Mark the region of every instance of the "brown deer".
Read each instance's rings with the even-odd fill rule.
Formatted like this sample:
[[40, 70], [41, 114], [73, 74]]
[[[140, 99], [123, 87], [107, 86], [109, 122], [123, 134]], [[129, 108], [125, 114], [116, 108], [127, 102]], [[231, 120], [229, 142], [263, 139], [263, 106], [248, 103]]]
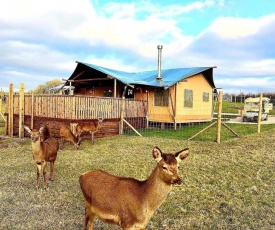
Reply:
[[33, 156], [33, 160], [36, 162], [37, 168], [37, 180], [36, 187], [39, 188], [41, 171], [43, 170], [44, 187], [46, 190], [47, 186], [46, 177], [46, 172], [47, 162], [50, 162], [50, 180], [54, 181], [54, 165], [59, 147], [59, 141], [54, 138], [50, 137], [43, 141], [41, 140], [41, 136], [45, 128], [44, 126], [40, 127], [41, 128], [37, 131], [32, 130], [26, 126], [24, 126], [25, 130], [30, 134], [32, 143], [31, 142]]
[[85, 219], [84, 228], [85, 230], [88, 224], [88, 230], [92, 230], [94, 226], [94, 218], [97, 216], [102, 220], [109, 223], [118, 225], [123, 229], [144, 229], [148, 223], [154, 212], [162, 203], [165, 199], [169, 192], [172, 184], [181, 184], [182, 180], [178, 175], [178, 163], [187, 157], [189, 152], [188, 148], [181, 150], [174, 155], [172, 154], [164, 154], [158, 147], [154, 147], [152, 153], [154, 158], [158, 163], [146, 181], [140, 181], [135, 179], [115, 176], [101, 170], [95, 170], [89, 171], [81, 175], [79, 179], [80, 184], [85, 200], [86, 207], [85, 210]]
[[81, 141], [81, 137], [80, 139], [81, 134], [85, 132], [89, 132], [92, 136], [92, 144], [94, 144], [94, 134], [102, 127], [103, 119], [101, 118], [99, 118], [98, 121], [92, 122], [88, 124], [78, 124], [76, 127], [76, 135], [79, 139], [79, 143]]
[[64, 146], [64, 145], [65, 140], [72, 142], [74, 144], [76, 149], [78, 149], [80, 145], [79, 142], [78, 138], [74, 135], [69, 127], [63, 124], [60, 126], [60, 130], [61, 142], [60, 148], [61, 150]]

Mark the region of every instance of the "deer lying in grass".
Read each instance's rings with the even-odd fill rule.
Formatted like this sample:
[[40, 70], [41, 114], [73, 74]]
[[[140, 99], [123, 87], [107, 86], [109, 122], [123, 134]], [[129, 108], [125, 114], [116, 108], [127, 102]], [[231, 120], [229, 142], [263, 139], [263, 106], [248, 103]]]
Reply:
[[85, 220], [84, 229], [86, 229], [87, 225], [89, 230], [93, 230], [95, 216], [109, 223], [118, 225], [124, 229], [144, 229], [148, 223], [154, 212], [162, 203], [165, 199], [169, 192], [172, 184], [181, 184], [181, 179], [178, 175], [178, 163], [188, 156], [189, 149], [187, 148], [176, 153], [175, 155], [171, 154], [163, 154], [161, 150], [157, 147], [154, 147], [152, 153], [154, 158], [158, 163], [147, 180], [141, 181], [131, 178], [118, 177], [100, 170], [92, 170], [81, 175], [79, 179], [80, 184], [85, 200], [86, 207], [85, 210]]
[[81, 134], [85, 132], [89, 132], [92, 136], [92, 144], [94, 144], [94, 134], [102, 127], [103, 119], [101, 118], [99, 118], [98, 121], [92, 122], [88, 124], [78, 124], [76, 127], [76, 135], [79, 139], [79, 143], [81, 139], [81, 137], [80, 139]]
[[47, 188], [46, 175], [47, 162], [50, 162], [50, 180], [54, 181], [54, 163], [56, 159], [58, 150], [59, 148], [59, 141], [54, 138], [47, 138], [46, 140], [42, 141], [41, 140], [41, 135], [46, 127], [42, 126], [38, 131], [33, 131], [26, 126], [24, 126], [25, 130], [31, 135], [33, 159], [36, 163], [37, 167], [37, 180], [36, 187], [39, 188], [41, 171], [43, 170], [44, 187], [45, 189]]
[[60, 146], [61, 150], [64, 146], [65, 139], [66, 140], [72, 142], [75, 146], [76, 149], [78, 149], [80, 145], [79, 146], [79, 141], [77, 137], [74, 135], [69, 127], [63, 124], [60, 127], [61, 144]]

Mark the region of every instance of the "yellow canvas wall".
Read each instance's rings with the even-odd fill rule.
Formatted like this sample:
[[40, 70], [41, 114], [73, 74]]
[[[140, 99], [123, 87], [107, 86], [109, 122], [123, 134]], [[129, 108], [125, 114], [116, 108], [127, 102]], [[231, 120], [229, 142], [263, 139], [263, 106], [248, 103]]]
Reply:
[[[199, 74], [194, 76], [187, 79], [187, 82], [179, 82], [177, 86], [177, 90], [176, 112], [177, 110], [176, 117], [176, 121], [189, 120], [211, 120], [212, 114], [212, 104], [213, 90], [202, 74]], [[185, 89], [193, 91], [193, 107], [191, 108], [184, 106], [184, 91]], [[209, 93], [209, 101], [203, 101], [203, 93]]]
[[[149, 91], [149, 100], [148, 107], [149, 119], [150, 121], [165, 122], [171, 122], [182, 123], [187, 122], [210, 121], [212, 118], [212, 104], [213, 90], [202, 74], [198, 74], [187, 79], [183, 82], [179, 82], [170, 88], [171, 96], [172, 100], [169, 99], [169, 107], [154, 106], [154, 90]], [[193, 90], [193, 107], [191, 108], [184, 107], [184, 89]], [[209, 93], [209, 101], [207, 102], [203, 101], [203, 93]], [[174, 120], [173, 107], [175, 112], [175, 122]]]

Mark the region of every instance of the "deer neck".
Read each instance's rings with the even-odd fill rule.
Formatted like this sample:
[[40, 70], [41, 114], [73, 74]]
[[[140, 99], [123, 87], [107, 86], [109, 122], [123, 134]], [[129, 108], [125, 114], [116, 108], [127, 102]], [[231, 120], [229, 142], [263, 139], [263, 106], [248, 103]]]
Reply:
[[162, 180], [160, 173], [161, 173], [158, 167], [155, 167], [148, 179], [144, 182], [144, 190], [143, 188], [144, 196], [144, 202], [148, 204], [149, 209], [154, 210], [160, 206], [167, 196], [171, 188], [171, 184], [169, 184]]
[[95, 126], [95, 130], [98, 131], [98, 129], [102, 128], [101, 127], [101, 123], [99, 123]]
[[41, 140], [40, 139], [36, 140], [38, 141], [32, 142], [32, 146], [33, 156], [34, 160], [38, 162], [42, 160], [43, 152], [41, 144]]

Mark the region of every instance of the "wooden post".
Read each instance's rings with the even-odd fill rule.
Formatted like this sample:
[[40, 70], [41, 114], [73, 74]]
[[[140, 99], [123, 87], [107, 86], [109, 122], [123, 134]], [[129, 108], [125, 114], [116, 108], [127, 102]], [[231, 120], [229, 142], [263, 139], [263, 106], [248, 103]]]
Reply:
[[120, 118], [121, 116], [120, 123], [120, 128], [119, 130], [121, 136], [123, 133], [123, 124], [124, 120], [125, 108], [125, 95], [127, 87], [127, 84], [126, 86], [125, 84], [124, 89], [122, 96], [122, 100], [121, 111]]
[[19, 100], [19, 138], [23, 138], [24, 136], [24, 84], [22, 83], [20, 83]]
[[221, 126], [221, 119], [222, 107], [223, 93], [221, 90], [219, 93], [218, 111], [217, 125], [217, 129], [216, 138], [217, 143], [220, 143]]
[[147, 89], [146, 92], [147, 107], [146, 122], [146, 128], [149, 128], [149, 111], [148, 113], [149, 109], [149, 93]]
[[13, 84], [10, 84], [9, 87], [9, 112], [8, 127], [8, 135], [11, 137], [13, 137], [13, 115], [14, 111], [13, 98], [13, 90], [14, 92]]
[[116, 98], [117, 96], [117, 82], [115, 78], [114, 81], [114, 92], [113, 97]]
[[258, 120], [258, 132], [259, 134], [261, 129], [261, 125], [262, 111], [262, 99], [263, 95], [261, 92], [260, 97], [259, 105]]
[[123, 135], [123, 125], [124, 121], [125, 107], [125, 97], [122, 98], [121, 112], [120, 127], [120, 135]]
[[3, 95], [5, 94], [2, 93], [2, 89], [1, 87], [0, 96], [0, 113], [2, 116], [2, 107]]
[[35, 128], [34, 127], [34, 94], [32, 91], [31, 104], [31, 129]]
[[0, 114], [4, 120], [6, 122], [5, 118], [2, 112], [2, 107], [3, 95], [5, 94], [2, 94], [2, 90], [1, 88], [0, 95]]
[[173, 120], [174, 130], [176, 130], [176, 115], [173, 101], [171, 93], [171, 89], [169, 87], [169, 95], [171, 106], [172, 111], [173, 115]]

